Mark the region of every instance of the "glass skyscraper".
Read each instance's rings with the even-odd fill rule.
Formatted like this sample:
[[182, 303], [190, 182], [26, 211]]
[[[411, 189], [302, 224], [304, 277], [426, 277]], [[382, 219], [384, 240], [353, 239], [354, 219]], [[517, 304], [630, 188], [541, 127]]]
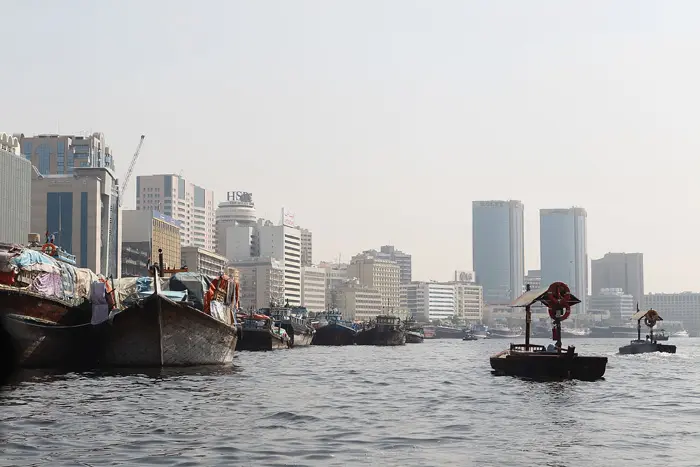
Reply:
[[588, 290], [587, 224], [587, 214], [584, 208], [574, 208], [565, 209], [540, 209], [540, 248], [541, 282], [543, 287], [558, 281], [568, 284], [573, 294], [581, 300], [581, 304], [577, 305], [574, 310], [585, 313]]
[[524, 230], [523, 226], [524, 208], [520, 201], [512, 200], [508, 201], [476, 201], [472, 202], [473, 262], [477, 283], [483, 287], [483, 296], [485, 304], [509, 304], [522, 294], [524, 278]]

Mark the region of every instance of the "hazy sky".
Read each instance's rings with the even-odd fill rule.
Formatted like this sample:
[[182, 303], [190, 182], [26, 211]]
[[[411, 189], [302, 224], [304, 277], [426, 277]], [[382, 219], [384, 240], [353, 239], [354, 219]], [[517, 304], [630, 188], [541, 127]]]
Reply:
[[[25, 133], [103, 131], [116, 156], [117, 174], [123, 177], [142, 132], [147, 137], [134, 174], [182, 172], [189, 181], [214, 189], [220, 201], [228, 190], [252, 191], [259, 214], [277, 221], [282, 204], [295, 212], [298, 223], [314, 231], [314, 260], [338, 258], [390, 242], [413, 255], [414, 279], [449, 280], [452, 270], [471, 268], [471, 201], [475, 199], [521, 199], [525, 206], [527, 268], [539, 267], [539, 209], [578, 206], [588, 209], [588, 255], [595, 259], [609, 251], [644, 252], [646, 291], [700, 290], [697, 280], [700, 257], [700, 157], [700, 32], [697, 28], [700, 3], [688, 1], [419, 1], [173, 1], [70, 1], [0, 0], [3, 22], [2, 72], [3, 100], [0, 131]], [[126, 205], [133, 207], [135, 183], [132, 179]]]

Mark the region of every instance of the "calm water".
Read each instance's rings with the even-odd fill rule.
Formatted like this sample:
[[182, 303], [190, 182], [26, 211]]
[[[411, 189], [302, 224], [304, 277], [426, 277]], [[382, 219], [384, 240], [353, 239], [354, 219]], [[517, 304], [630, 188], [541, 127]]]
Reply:
[[615, 352], [624, 339], [567, 340], [580, 351], [609, 356], [605, 382], [534, 383], [490, 374], [488, 355], [507, 346], [506, 340], [475, 341], [443, 340], [396, 348], [353, 347], [335, 348], [303, 348], [265, 353], [238, 353], [233, 369], [203, 369], [139, 373], [50, 375], [32, 372], [0, 395], [0, 465], [336, 465], [353, 465], [606, 466], [642, 465], [700, 466], [700, 339], [670, 339], [679, 347], [677, 355], [618, 356]]

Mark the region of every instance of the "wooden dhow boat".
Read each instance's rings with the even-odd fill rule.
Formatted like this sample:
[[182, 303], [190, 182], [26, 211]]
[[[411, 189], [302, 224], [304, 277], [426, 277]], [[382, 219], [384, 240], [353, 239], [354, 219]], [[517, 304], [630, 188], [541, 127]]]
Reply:
[[[490, 362], [494, 374], [522, 377], [537, 380], [562, 379], [597, 380], [603, 377], [607, 363], [607, 357], [593, 356], [582, 356], [575, 352], [575, 347], [570, 346], [564, 351], [562, 350], [561, 335], [561, 322], [569, 317], [572, 307], [581, 301], [571, 294], [568, 286], [561, 282], [555, 282], [547, 288], [531, 291], [528, 285], [526, 292], [517, 299], [511, 307], [525, 307], [526, 317], [525, 344], [511, 344], [510, 348], [491, 357]], [[543, 346], [530, 344], [530, 334], [532, 318], [531, 306], [536, 303], [540, 303], [548, 308], [549, 315], [553, 322], [553, 339], [557, 343], [549, 349]]]
[[255, 313], [251, 311], [247, 314], [239, 314], [238, 317], [242, 325], [242, 333], [240, 338], [237, 343], [236, 350], [241, 351], [266, 351], [291, 347], [291, 339], [283, 327], [274, 326], [274, 322], [272, 317], [262, 313]]
[[356, 345], [394, 346], [406, 345], [406, 336], [404, 327], [399, 317], [390, 315], [380, 315], [358, 332], [355, 338]]
[[318, 321], [312, 338], [311, 345], [326, 346], [339, 346], [354, 345], [357, 331], [342, 319], [342, 314], [335, 310], [323, 313], [317, 317]]
[[[619, 353], [624, 355], [633, 354], [657, 352], [676, 354], [676, 345], [662, 344], [658, 343], [653, 328], [658, 322], [663, 320], [655, 310], [651, 309], [647, 311], [640, 311], [637, 304], [637, 312], [631, 318], [631, 320], [637, 320], [637, 340], [632, 340], [629, 344], [619, 348]], [[644, 341], [641, 338], [641, 326], [642, 320], [649, 329], [649, 333]]]
[[[171, 283], [176, 282], [188, 290], [161, 291], [160, 284], [161, 271], [170, 272], [163, 268], [162, 251], [159, 249], [159, 264], [151, 267], [154, 291], [133, 305], [113, 314], [106, 323], [104, 351], [101, 360], [101, 366], [122, 367], [147, 367], [188, 366], [231, 363], [241, 331], [236, 320], [235, 311], [238, 305], [238, 283], [223, 274], [212, 281], [202, 275], [180, 271], [170, 278]], [[201, 286], [192, 285], [198, 276]], [[201, 301], [202, 308], [194, 307]]]

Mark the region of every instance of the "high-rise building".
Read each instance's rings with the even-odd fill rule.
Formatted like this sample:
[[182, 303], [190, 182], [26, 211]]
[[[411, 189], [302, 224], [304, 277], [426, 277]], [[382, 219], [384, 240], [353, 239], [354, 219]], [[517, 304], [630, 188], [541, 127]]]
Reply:
[[271, 258], [258, 258], [233, 261], [232, 266], [238, 269], [240, 289], [240, 305], [242, 310], [247, 311], [251, 309], [256, 310], [260, 308], [267, 307], [272, 303], [278, 306], [284, 305], [284, 268], [281, 261]]
[[382, 309], [376, 311], [379, 313], [383, 312], [398, 311], [400, 308], [400, 267], [395, 261], [381, 258], [372, 254], [362, 253], [352, 258], [347, 270], [347, 278], [357, 278], [360, 285], [379, 291], [382, 301]]
[[150, 211], [124, 210], [122, 214], [122, 276], [132, 276], [136, 277], [148, 275], [147, 261], [150, 260], [152, 264], [159, 262], [159, 249], [162, 250], [164, 264], [165, 268], [180, 268], [182, 259], [180, 238], [180, 222], [155, 210]]
[[257, 221], [256, 213], [252, 195], [252, 193], [237, 191], [227, 192], [227, 199], [219, 204], [216, 210], [216, 218], [215, 222], [216, 230], [216, 249], [217, 253], [226, 256], [227, 248], [227, 228], [233, 226], [254, 226]]
[[90, 269], [99, 274], [110, 275], [116, 278], [121, 276], [121, 221], [118, 203], [118, 186], [112, 170], [104, 168], [86, 168], [76, 167], [71, 175], [34, 175], [31, 184], [31, 232], [54, 234], [56, 244], [75, 256], [78, 267]]
[[138, 176], [136, 180], [137, 190], [136, 210], [156, 210], [181, 222], [181, 239], [182, 246], [192, 246], [211, 251], [215, 251], [215, 215], [214, 192], [188, 182], [180, 176], [171, 174], [163, 174], [159, 175]]
[[522, 294], [524, 278], [524, 230], [523, 226], [524, 210], [523, 204], [516, 200], [504, 201], [497, 200], [493, 201], [476, 201], [472, 202], [473, 262], [477, 283], [483, 287], [484, 303], [499, 305], [509, 304]]
[[396, 262], [400, 268], [400, 284], [408, 284], [412, 282], [412, 259], [411, 255], [398, 250], [393, 245], [385, 245], [380, 247], [379, 251], [373, 249], [364, 251], [363, 254], [371, 255], [378, 258]]
[[285, 272], [284, 303], [288, 301], [291, 306], [301, 306], [301, 234], [298, 228], [287, 225], [273, 225], [272, 222], [260, 219], [255, 226], [243, 225], [230, 226], [226, 228], [226, 257], [233, 261], [242, 260], [248, 260], [258, 257], [269, 257], [281, 262]]
[[20, 140], [22, 155], [34, 165], [42, 175], [59, 174], [72, 174], [75, 168], [104, 168], [115, 171], [113, 156], [110, 149], [106, 144], [104, 134], [97, 132], [87, 136], [48, 134], [43, 134], [31, 137], [27, 137], [22, 134], [18, 135]]
[[306, 229], [300, 229], [301, 235], [301, 262], [302, 266], [312, 266], [312, 234], [310, 230]]
[[591, 292], [593, 296], [598, 295], [601, 289], [620, 288], [627, 294], [631, 295], [636, 303], [642, 303], [644, 296], [644, 288], [643, 253], [606, 253], [603, 258], [591, 261], [591, 276], [592, 288]]
[[413, 281], [409, 284], [402, 284], [402, 288], [406, 290], [407, 309], [416, 320], [426, 322], [433, 320], [442, 320], [451, 318], [455, 313], [455, 288], [453, 284], [446, 283]]
[[31, 185], [32, 167], [30, 162], [20, 156], [20, 143], [18, 138], [4, 133], [0, 133], [0, 242], [23, 244], [27, 243], [27, 236], [30, 231], [31, 197]]
[[190, 272], [196, 272], [214, 278], [224, 273], [228, 262], [227, 258], [212, 251], [193, 246], [183, 246], [181, 249], [181, 260], [182, 266], [187, 266]]
[[319, 267], [325, 269], [326, 281], [326, 286], [327, 304], [331, 307], [337, 307], [337, 294], [334, 292], [348, 280], [347, 272], [348, 264], [344, 263], [340, 263], [320, 262]]
[[587, 311], [588, 279], [587, 231], [587, 215], [585, 209], [575, 207], [568, 209], [540, 209], [540, 251], [541, 281], [544, 287], [558, 281], [568, 284], [573, 294], [582, 301], [573, 309], [579, 312]]
[[326, 310], [326, 270], [320, 267], [306, 266], [302, 266], [301, 272], [302, 280], [302, 287], [301, 304], [312, 312], [321, 312]]

